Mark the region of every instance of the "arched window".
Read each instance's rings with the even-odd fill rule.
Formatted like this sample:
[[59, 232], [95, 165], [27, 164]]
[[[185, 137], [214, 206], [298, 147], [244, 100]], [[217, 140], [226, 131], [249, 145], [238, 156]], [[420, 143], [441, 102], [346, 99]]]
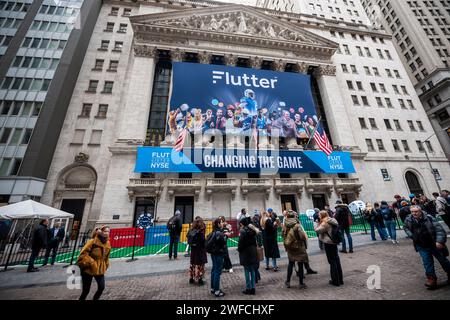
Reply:
[[421, 195], [425, 194], [424, 193], [419, 180], [416, 174], [410, 171], [408, 171], [407, 173], [406, 171], [405, 177], [411, 194], [415, 194], [416, 196]]

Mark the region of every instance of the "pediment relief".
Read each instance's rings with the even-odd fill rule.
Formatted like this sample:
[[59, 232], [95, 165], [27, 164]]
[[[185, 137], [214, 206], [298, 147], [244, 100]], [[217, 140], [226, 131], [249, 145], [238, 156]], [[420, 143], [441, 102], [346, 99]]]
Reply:
[[294, 43], [298, 45], [315, 46], [328, 48], [332, 50], [336, 49], [338, 45], [330, 40], [326, 39], [290, 23], [278, 20], [277, 18], [272, 17], [257, 9], [239, 5], [233, 5], [229, 6], [220, 6], [212, 8], [191, 9], [166, 13], [151, 14], [133, 17], [130, 19], [134, 28], [138, 39], [140, 31], [146, 30], [145, 26], [152, 27], [158, 27], [180, 29], [192, 32], [191, 31], [215, 34], [222, 34], [251, 38]]

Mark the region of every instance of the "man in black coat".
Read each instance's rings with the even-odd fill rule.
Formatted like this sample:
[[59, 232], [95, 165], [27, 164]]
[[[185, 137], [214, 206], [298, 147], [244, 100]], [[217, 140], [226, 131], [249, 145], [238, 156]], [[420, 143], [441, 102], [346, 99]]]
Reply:
[[176, 210], [175, 215], [171, 218], [169, 220], [167, 224], [167, 226], [169, 233], [170, 238], [169, 251], [169, 259], [172, 259], [172, 253], [175, 260], [177, 258], [178, 244], [180, 237], [182, 229], [182, 221], [181, 212], [180, 210]]
[[48, 259], [50, 255], [50, 251], [52, 251], [52, 256], [51, 265], [54, 265], [56, 258], [58, 247], [60, 242], [62, 242], [65, 236], [65, 232], [64, 228], [61, 228], [60, 223], [55, 223], [53, 228], [50, 229], [49, 234], [49, 238], [44, 261], [42, 266], [43, 266], [47, 265]]
[[34, 267], [34, 262], [35, 260], [38, 256], [41, 249], [47, 247], [48, 237], [48, 231], [47, 227], [48, 225], [48, 221], [47, 219], [43, 219], [39, 224], [39, 225], [36, 229], [33, 234], [32, 245], [32, 252], [29, 261], [27, 272], [34, 272], [39, 271], [39, 269]]
[[342, 243], [342, 250], [339, 252], [347, 253], [346, 247], [345, 234], [346, 234], [348, 240], [349, 246], [349, 252], [353, 254], [353, 246], [352, 239], [350, 231], [350, 223], [349, 221], [351, 213], [347, 205], [342, 203], [343, 202], [337, 199], [335, 210], [336, 208], [336, 213], [334, 217], [337, 221], [339, 225], [341, 233]]

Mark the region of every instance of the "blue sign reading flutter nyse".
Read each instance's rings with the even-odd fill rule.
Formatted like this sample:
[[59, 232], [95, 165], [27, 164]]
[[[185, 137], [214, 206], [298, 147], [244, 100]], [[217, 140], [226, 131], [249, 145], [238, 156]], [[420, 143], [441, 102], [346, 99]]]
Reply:
[[158, 173], [183, 172], [199, 173], [203, 172], [270, 173], [274, 174], [279, 173], [327, 173], [331, 174], [344, 173], [354, 173], [355, 170], [351, 160], [351, 155], [347, 152], [333, 152], [332, 155], [328, 156], [322, 152], [314, 151], [293, 151], [249, 150], [239, 149], [235, 150], [225, 149], [184, 149], [183, 152], [175, 152], [172, 148], [152, 147], [139, 147], [138, 150], [135, 171], [139, 173], [148, 172]]
[[298, 73], [283, 72], [217, 65], [190, 63], [174, 62], [172, 88], [166, 134], [172, 134], [185, 128], [190, 132], [202, 133], [208, 130], [215, 130], [224, 134], [243, 135], [251, 135], [254, 129], [258, 129], [260, 135], [275, 135], [290, 138], [302, 138], [307, 139], [313, 133], [318, 121], [311, 91], [311, 83], [310, 76]]

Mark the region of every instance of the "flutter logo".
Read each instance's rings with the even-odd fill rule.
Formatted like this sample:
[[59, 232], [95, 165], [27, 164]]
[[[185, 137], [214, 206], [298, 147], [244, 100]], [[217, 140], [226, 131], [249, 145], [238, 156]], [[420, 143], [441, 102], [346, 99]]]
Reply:
[[217, 84], [218, 80], [225, 80], [225, 85], [241, 86], [259, 88], [270, 88], [275, 89], [275, 86], [278, 81], [277, 77], [269, 79], [265, 78], [259, 78], [253, 74], [250, 76], [245, 73], [242, 75], [234, 75], [224, 71], [212, 71], [213, 84]]

